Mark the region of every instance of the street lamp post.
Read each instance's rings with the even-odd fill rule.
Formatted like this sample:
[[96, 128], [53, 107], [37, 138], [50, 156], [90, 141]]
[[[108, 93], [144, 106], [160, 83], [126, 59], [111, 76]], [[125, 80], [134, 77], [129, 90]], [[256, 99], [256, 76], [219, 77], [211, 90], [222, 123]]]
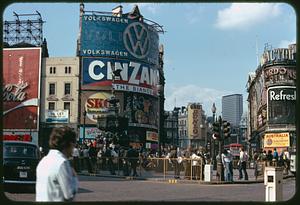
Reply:
[[[211, 138], [211, 150], [212, 154], [211, 152], [213, 167], [213, 169], [216, 170], [216, 164], [217, 166], [216, 162], [215, 147], [215, 143], [214, 139]], [[215, 103], [213, 103], [211, 110], [213, 114], [213, 123], [215, 122], [215, 118], [216, 108]]]
[[85, 139], [85, 133], [86, 119], [86, 115], [87, 113], [85, 109], [83, 112], [83, 117], [84, 117], [83, 121], [84, 119], [83, 124], [83, 139], [82, 143], [84, 143]]
[[220, 128], [220, 132], [219, 149], [219, 153], [217, 163], [217, 174], [219, 178], [219, 181], [224, 181], [224, 168], [222, 162], [221, 153], [222, 155], [222, 149], [224, 141], [223, 129], [222, 120], [221, 116], [220, 115], [218, 121]]

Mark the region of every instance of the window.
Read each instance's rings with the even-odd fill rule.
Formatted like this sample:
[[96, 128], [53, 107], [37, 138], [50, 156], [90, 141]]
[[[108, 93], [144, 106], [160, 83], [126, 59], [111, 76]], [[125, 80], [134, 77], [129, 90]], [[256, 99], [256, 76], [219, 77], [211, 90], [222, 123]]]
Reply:
[[48, 110], [55, 110], [55, 102], [49, 102], [48, 105]]
[[50, 83], [49, 86], [49, 95], [55, 95], [55, 83]]
[[56, 72], [56, 67], [50, 67], [50, 74], [55, 74]]
[[65, 74], [70, 73], [71, 73], [71, 67], [69, 66], [67, 67], [66, 65], [65, 70]]
[[64, 110], [69, 110], [69, 115], [70, 113], [70, 102], [64, 102]]
[[65, 95], [70, 94], [71, 94], [71, 84], [69, 83], [65, 83], [64, 89], [64, 93]]

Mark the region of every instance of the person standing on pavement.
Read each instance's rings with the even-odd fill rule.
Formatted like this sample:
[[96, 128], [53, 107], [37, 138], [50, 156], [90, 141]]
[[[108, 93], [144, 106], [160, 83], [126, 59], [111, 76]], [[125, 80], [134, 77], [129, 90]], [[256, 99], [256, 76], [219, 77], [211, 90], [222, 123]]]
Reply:
[[72, 155], [73, 149], [75, 145], [76, 141], [76, 134], [71, 128], [67, 127], [60, 128], [54, 128], [50, 136], [49, 143], [49, 152], [39, 163], [36, 170], [36, 201], [40, 202], [65, 201], [72, 201], [74, 198], [78, 190], [78, 182], [77, 175], [75, 171], [72, 167], [70, 163], [69, 159]]
[[221, 155], [222, 163], [224, 167], [225, 173], [224, 172], [225, 176], [225, 181], [232, 182], [233, 182], [233, 176], [231, 171], [232, 161], [232, 155], [225, 149], [224, 149], [222, 154]]
[[191, 161], [192, 149], [193, 148], [189, 147], [185, 150], [184, 155], [183, 164], [185, 173], [185, 177], [183, 178], [187, 179], [190, 179], [192, 177], [191, 168]]
[[239, 179], [242, 179], [243, 177], [243, 175], [242, 170], [244, 173], [244, 179], [247, 180], [248, 180], [248, 176], [246, 168], [247, 168], [247, 165], [248, 155], [244, 150], [244, 148], [240, 148], [240, 155], [239, 164], [240, 168], [239, 169]]
[[76, 172], [79, 172], [79, 159], [80, 155], [78, 147], [78, 144], [76, 144], [73, 150], [72, 156], [73, 158], [73, 165]]
[[176, 146], [172, 146], [171, 148], [169, 157], [174, 167], [174, 177], [175, 179], [179, 179], [180, 177], [180, 169], [179, 165], [180, 165], [178, 161], [178, 157], [179, 153], [177, 152], [177, 148]]
[[131, 168], [130, 173], [131, 175], [131, 171], [133, 172], [132, 176], [138, 176], [137, 174], [136, 167], [137, 169], [137, 164], [139, 156], [139, 152], [134, 148], [131, 145], [127, 153], [127, 156], [129, 160], [130, 166]]

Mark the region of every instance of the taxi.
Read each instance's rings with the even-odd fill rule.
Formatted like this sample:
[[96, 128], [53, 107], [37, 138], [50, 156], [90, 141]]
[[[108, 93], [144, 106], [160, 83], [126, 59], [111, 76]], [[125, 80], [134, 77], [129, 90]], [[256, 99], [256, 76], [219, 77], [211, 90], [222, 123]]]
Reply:
[[25, 184], [34, 185], [36, 182], [36, 168], [39, 162], [40, 158], [40, 154], [39, 149], [37, 145], [31, 142], [23, 141], [10, 141], [4, 140], [3, 143], [3, 184]]

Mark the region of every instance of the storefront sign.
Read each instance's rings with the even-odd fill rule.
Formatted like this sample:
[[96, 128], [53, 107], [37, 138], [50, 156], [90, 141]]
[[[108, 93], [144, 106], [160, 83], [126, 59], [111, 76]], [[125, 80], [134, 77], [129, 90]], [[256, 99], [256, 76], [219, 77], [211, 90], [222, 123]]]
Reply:
[[284, 133], [269, 133], [265, 134], [264, 139], [264, 146], [265, 148], [282, 147], [289, 147], [290, 145], [290, 137], [288, 132]]
[[46, 113], [45, 120], [46, 118], [46, 123], [68, 123], [69, 121], [69, 111], [67, 110], [48, 110], [48, 112], [46, 112]]
[[149, 141], [153, 141], [158, 142], [158, 133], [156, 132], [146, 131], [146, 140]]

